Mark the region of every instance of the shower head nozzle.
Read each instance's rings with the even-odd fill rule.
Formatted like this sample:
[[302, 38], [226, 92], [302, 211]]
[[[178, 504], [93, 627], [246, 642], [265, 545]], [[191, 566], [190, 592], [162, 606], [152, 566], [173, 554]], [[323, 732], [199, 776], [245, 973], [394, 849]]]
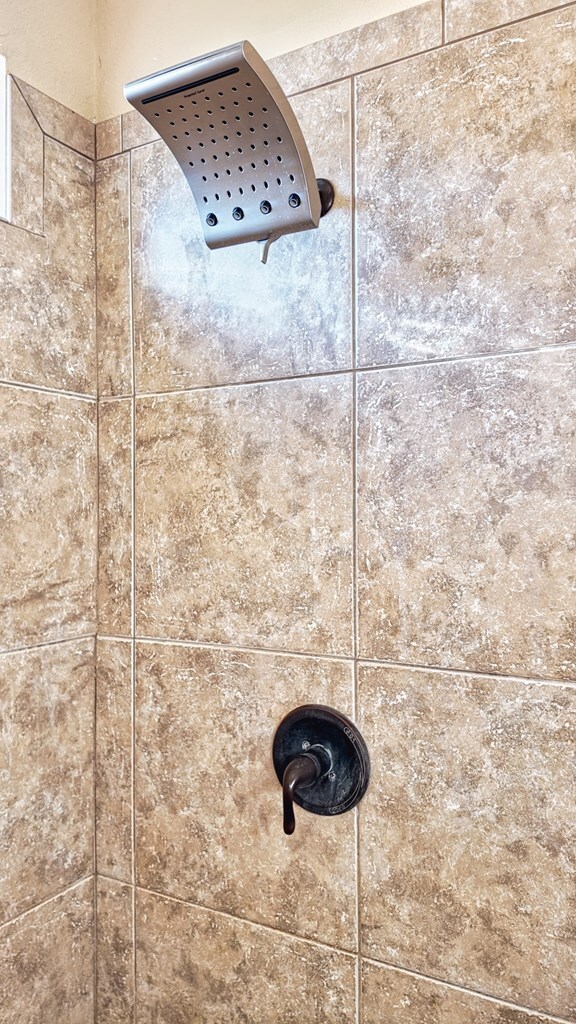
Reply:
[[245, 41], [127, 84], [124, 89], [126, 99], [148, 120], [172, 151], [185, 175], [196, 202], [207, 245], [212, 249], [249, 241], [259, 241], [264, 263], [270, 243], [281, 235], [317, 227], [324, 209], [307, 147], [290, 104], [265, 62], [249, 43]]

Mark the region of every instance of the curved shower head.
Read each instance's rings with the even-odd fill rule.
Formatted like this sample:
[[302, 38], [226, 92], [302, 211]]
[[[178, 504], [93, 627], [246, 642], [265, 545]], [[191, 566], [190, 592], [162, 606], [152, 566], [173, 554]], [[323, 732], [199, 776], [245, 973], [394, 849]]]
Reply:
[[125, 98], [149, 121], [174, 154], [187, 179], [197, 205], [207, 245], [212, 249], [249, 241], [260, 241], [263, 263], [271, 242], [284, 234], [317, 227], [321, 216], [331, 207], [330, 184], [324, 181], [322, 198], [305, 141], [288, 100], [270, 70], [251, 44], [244, 41], [127, 84], [124, 89]]

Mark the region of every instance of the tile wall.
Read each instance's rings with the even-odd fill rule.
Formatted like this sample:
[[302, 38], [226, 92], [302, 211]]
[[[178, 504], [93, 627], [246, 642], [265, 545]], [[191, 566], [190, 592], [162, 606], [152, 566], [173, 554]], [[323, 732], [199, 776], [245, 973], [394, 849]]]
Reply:
[[0, 424], [3, 454], [0, 481], [0, 993], [0, 1021], [4, 1024], [86, 1024], [94, 1019], [94, 639], [96, 629], [97, 433], [95, 310], [94, 127], [20, 82], [11, 82], [13, 202], [11, 223], [0, 222]]
[[[436, 0], [272, 62], [296, 109], [318, 173], [335, 182], [337, 203], [318, 231], [276, 242], [264, 269], [254, 246], [207, 252], [186, 183], [167, 149], [135, 113], [98, 126], [100, 455], [99, 942], [100, 1024], [138, 1023], [337, 1022], [448, 1024], [576, 1020], [576, 780], [576, 501], [576, 166], [573, 103], [576, 80], [576, 4]], [[286, 711], [304, 702], [329, 703], [357, 718], [371, 749], [373, 780], [358, 813], [331, 820], [300, 813], [293, 837], [282, 835], [280, 795], [269, 755], [274, 729]]]
[[[0, 223], [0, 412], [6, 444], [0, 493], [2, 572], [0, 587], [0, 772], [2, 796], [0, 903], [0, 1023], [119, 1024], [292, 1024], [305, 1018], [320, 1024], [480, 1024], [576, 1021], [576, 748], [576, 387], [576, 167], [573, 102], [576, 79], [576, 4], [528, 0], [431, 0], [414, 9], [272, 61], [300, 119], [318, 173], [335, 182], [337, 203], [318, 231], [276, 242], [263, 268], [255, 246], [207, 252], [185, 180], [166, 149], [135, 113], [98, 125], [95, 211], [93, 127], [19, 81], [13, 91], [14, 223]], [[359, 811], [331, 821], [300, 812], [294, 837], [285, 838], [270, 748], [275, 727], [286, 712], [304, 701], [332, 704], [357, 720], [370, 746], [373, 779]], [[96, 822], [98, 927], [93, 928], [94, 815]], [[94, 701], [95, 576], [98, 568], [97, 693]], [[93, 1000], [93, 941], [97, 946], [97, 1001]]]

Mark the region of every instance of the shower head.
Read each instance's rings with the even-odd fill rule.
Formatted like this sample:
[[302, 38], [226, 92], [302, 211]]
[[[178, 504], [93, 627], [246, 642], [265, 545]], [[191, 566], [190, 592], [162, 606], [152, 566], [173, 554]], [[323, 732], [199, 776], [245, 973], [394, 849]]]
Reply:
[[249, 241], [261, 242], [261, 258], [265, 263], [269, 244], [281, 235], [317, 227], [321, 216], [332, 206], [333, 189], [323, 178], [317, 183], [308, 151], [293, 110], [270, 70], [251, 44], [245, 41], [129, 83], [124, 89], [126, 99], [146, 118], [170, 148], [184, 172], [196, 202], [208, 247], [212, 249]]

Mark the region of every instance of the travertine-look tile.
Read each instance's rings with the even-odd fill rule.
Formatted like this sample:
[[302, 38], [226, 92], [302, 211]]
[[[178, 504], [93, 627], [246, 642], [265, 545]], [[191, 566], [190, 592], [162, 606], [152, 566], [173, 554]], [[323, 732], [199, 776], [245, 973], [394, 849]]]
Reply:
[[129, 395], [132, 391], [132, 361], [129, 211], [129, 155], [122, 155], [98, 162], [96, 170], [97, 298], [98, 389], [100, 395]]
[[359, 359], [361, 365], [421, 360], [574, 341], [576, 337], [576, 211], [572, 190], [576, 168], [573, 133], [573, 84], [576, 71], [576, 8], [572, 7], [431, 53], [361, 77], [358, 88], [358, 183]]
[[132, 489], [131, 402], [123, 400], [99, 403], [98, 419], [99, 441], [99, 525], [98, 557], [99, 565], [98, 594], [98, 619], [100, 632], [115, 635], [129, 635], [131, 631], [132, 504]]
[[432, 673], [421, 670], [361, 666], [359, 684], [359, 718], [372, 759], [371, 785], [361, 806], [360, 821], [363, 950], [366, 955], [573, 1020], [576, 1013], [574, 909], [576, 902], [576, 784], [573, 765], [576, 753], [576, 687], [525, 683], [512, 680]]
[[4, 922], [61, 890], [92, 870], [93, 826], [93, 785], [92, 770], [94, 711], [94, 642], [90, 639], [0, 655], [0, 794], [0, 922]]
[[44, 135], [16, 83], [12, 79], [10, 90], [11, 121], [10, 126], [11, 194], [11, 204], [10, 217], [11, 223], [28, 231], [43, 233], [44, 183]]
[[181, 169], [163, 143], [133, 152], [134, 303], [136, 379], [139, 392], [154, 392], [203, 384], [253, 380], [349, 367], [351, 362], [350, 253], [350, 84], [341, 83], [299, 97], [294, 105], [318, 175], [332, 180], [336, 191], [335, 206], [315, 230], [284, 237], [273, 244], [266, 267], [260, 263], [256, 244], [234, 246], [211, 252], [204, 243], [195, 204]]
[[96, 403], [11, 387], [1, 386], [0, 391], [0, 424], [4, 450], [0, 496], [0, 562], [2, 569], [0, 584], [0, 650], [91, 632], [95, 629], [96, 511]]
[[133, 898], [131, 887], [105, 878], [99, 878], [97, 892], [97, 1024], [130, 1024], [134, 1019], [134, 961], [132, 908]]
[[95, 156], [95, 127], [93, 123], [81, 115], [73, 111], [20, 79], [15, 79], [26, 100], [44, 133], [53, 139], [62, 143], [92, 160]]
[[96, 717], [96, 842], [98, 871], [127, 881], [131, 880], [132, 868], [132, 642], [99, 639], [97, 644]]
[[390, 1020], [397, 1024], [426, 1024], [545, 1024], [553, 1024], [547, 1017], [513, 1008], [475, 994], [465, 992], [381, 965], [365, 962], [363, 966], [362, 985], [363, 1007], [363, 1024], [389, 1024]]
[[0, 335], [3, 341], [0, 351], [0, 378], [89, 394], [96, 394], [96, 372], [94, 288], [94, 163], [52, 139], [45, 139], [44, 218], [45, 238], [0, 221], [0, 274], [2, 285], [2, 300], [0, 304]]
[[348, 376], [257, 385], [138, 400], [136, 412], [137, 456], [136, 507], [136, 618], [138, 635], [219, 642], [334, 654], [351, 653], [352, 512], [351, 507], [351, 383]]
[[552, 8], [559, 7], [571, 0], [480, 0], [446, 0], [446, 36], [448, 41], [488, 30], [514, 20], [544, 12]]
[[107, 158], [122, 152], [122, 137], [121, 116], [116, 116], [96, 124], [96, 159], [101, 160]]
[[86, 1024], [93, 1020], [93, 880], [88, 880], [55, 899], [0, 928], [0, 1024]]
[[140, 892], [137, 897], [137, 924], [138, 946], [137, 966], [138, 1024], [236, 1024], [241, 1021], [269, 1024], [298, 1024], [304, 1019], [319, 1024], [354, 1024], [354, 958], [298, 939], [167, 899]]
[[442, 38], [442, 14], [440, 0], [429, 1], [320, 41], [271, 59], [268, 63], [283, 89], [288, 94], [311, 88], [336, 79], [360, 73], [376, 66], [389, 63], [441, 44]]
[[351, 663], [252, 653], [142, 644], [138, 648], [137, 693], [137, 789], [138, 883], [151, 888], [206, 906], [350, 950], [356, 947], [355, 848], [353, 813], [330, 819], [297, 810], [297, 830], [291, 838], [283, 835], [281, 788], [272, 765], [271, 746], [276, 727], [289, 711], [304, 703], [327, 704], [351, 715], [353, 682]]
[[548, 351], [543, 353], [392, 370], [362, 375], [359, 388], [359, 587], [360, 650], [365, 657], [439, 666], [556, 678], [576, 679], [576, 634], [574, 553], [576, 549], [576, 436], [576, 350]]

